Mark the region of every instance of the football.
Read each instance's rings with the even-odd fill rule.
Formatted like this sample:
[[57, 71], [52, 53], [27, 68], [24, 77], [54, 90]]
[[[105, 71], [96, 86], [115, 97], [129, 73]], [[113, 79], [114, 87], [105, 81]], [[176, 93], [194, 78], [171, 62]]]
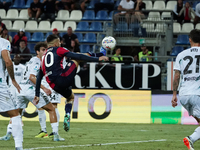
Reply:
[[102, 41], [102, 45], [104, 49], [109, 50], [113, 50], [114, 49], [116, 45], [116, 41], [114, 37], [110, 36], [106, 36]]

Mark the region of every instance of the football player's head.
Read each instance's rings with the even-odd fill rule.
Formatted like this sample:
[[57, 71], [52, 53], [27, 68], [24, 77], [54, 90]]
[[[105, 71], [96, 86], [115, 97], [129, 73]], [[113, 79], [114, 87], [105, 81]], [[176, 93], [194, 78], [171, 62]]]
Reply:
[[35, 46], [34, 48], [37, 55], [40, 59], [41, 59], [44, 54], [45, 54], [47, 47], [47, 43], [45, 42], [38, 42]]
[[194, 29], [190, 32], [189, 37], [189, 41], [191, 45], [197, 44], [199, 44], [195, 46], [200, 46], [200, 30], [198, 29]]
[[18, 54], [14, 55], [14, 56], [13, 60], [15, 65], [18, 65], [20, 63], [21, 59], [20, 55]]
[[60, 41], [59, 37], [57, 35], [51, 34], [53, 35], [49, 35], [47, 38], [47, 41], [48, 47], [60, 47], [61, 44]]

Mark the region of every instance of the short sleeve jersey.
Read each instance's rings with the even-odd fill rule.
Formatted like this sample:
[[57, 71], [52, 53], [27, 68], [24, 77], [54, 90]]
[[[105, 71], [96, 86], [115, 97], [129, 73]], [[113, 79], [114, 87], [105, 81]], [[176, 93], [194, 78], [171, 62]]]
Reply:
[[200, 47], [194, 47], [187, 49], [180, 53], [178, 55], [175, 63], [174, 70], [179, 70], [181, 73], [181, 79], [180, 86], [179, 95], [199, 95], [200, 91]]
[[[7, 86], [6, 79], [6, 75], [5, 73], [6, 67], [2, 57], [2, 51], [5, 50], [10, 51], [11, 45], [10, 47], [10, 42], [8, 40], [1, 38], [0, 39], [0, 88], [4, 88], [3, 87]], [[4, 89], [0, 89], [2, 90]]]
[[[132, 1], [127, 2], [126, 0], [121, 0], [120, 4], [119, 5], [123, 7], [121, 8], [129, 9], [133, 9], [134, 7], [134, 2]], [[121, 11], [121, 13], [126, 13], [126, 11]]]

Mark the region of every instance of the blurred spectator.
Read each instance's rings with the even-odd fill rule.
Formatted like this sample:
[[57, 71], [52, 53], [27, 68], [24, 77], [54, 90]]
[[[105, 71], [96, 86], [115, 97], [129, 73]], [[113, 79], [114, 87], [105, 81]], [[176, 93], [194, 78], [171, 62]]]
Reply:
[[[107, 3], [99, 2], [95, 4], [95, 8], [94, 9], [96, 15], [97, 13], [97, 12], [101, 10], [106, 9], [108, 10], [108, 14], [109, 13], [114, 10], [114, 3]], [[123, 0], [123, 1], [124, 1], [125, 0]]]
[[0, 25], [2, 28], [3, 29], [7, 28], [6, 27], [4, 23], [2, 23], [2, 20], [0, 16]]
[[135, 22], [134, 21], [135, 16], [139, 21], [140, 22], [142, 22], [142, 19], [146, 18], [145, 17], [144, 12], [143, 14], [141, 10], [145, 10], [146, 8], [146, 4], [141, 0], [137, 0], [134, 5], [134, 7], [135, 11], [136, 11], [132, 17], [132, 18], [131, 22]]
[[181, 16], [183, 12], [184, 16], [184, 23], [188, 23], [191, 22], [192, 14], [193, 13], [195, 17], [195, 13], [194, 10], [190, 7], [190, 3], [188, 2], [186, 2], [184, 7], [183, 7], [179, 13], [179, 16]]
[[152, 52], [148, 50], [144, 44], [141, 46], [141, 49], [142, 51], [138, 53], [139, 54], [134, 57], [134, 61], [138, 61], [147, 62], [152, 60], [152, 58], [148, 58], [148, 56], [152, 56]]
[[60, 39], [61, 42], [62, 40], [62, 38], [61, 38], [57, 29], [58, 28], [54, 28], [52, 31], [52, 34], [57, 35]]
[[74, 4], [71, 6], [76, 10], [83, 10], [81, 11], [85, 12], [85, 10], [88, 4], [89, 4], [89, 0], [73, 0]]
[[12, 4], [12, 0], [0, 0], [0, 9], [5, 9], [7, 11]]
[[74, 41], [76, 40], [71, 40], [71, 46], [70, 51], [73, 52], [80, 52], [80, 50], [79, 45]]
[[60, 0], [62, 1], [58, 1], [57, 0], [56, 5], [57, 10], [73, 10], [74, 8], [74, 2], [71, 0]]
[[120, 48], [116, 48], [115, 53], [113, 56], [115, 56], [111, 58], [111, 61], [123, 61], [123, 57], [119, 54], [121, 54], [121, 49]]
[[[17, 49], [13, 49], [12, 52], [12, 53], [17, 54], [30, 54], [30, 52], [29, 48], [26, 47], [26, 41], [22, 40], [21, 40], [19, 44], [19, 47]], [[29, 60], [31, 57], [31, 55], [21, 55], [21, 63], [25, 63], [25, 62], [29, 61]]]
[[8, 34], [8, 30], [5, 28], [4, 28], [1, 35], [2, 38], [7, 39], [11, 44], [12, 42], [12, 37]]
[[121, 1], [118, 7], [118, 11], [122, 11], [120, 13], [116, 14], [115, 15], [114, 19], [115, 17], [115, 23], [118, 23], [120, 18], [120, 16], [124, 16], [124, 14], [127, 22], [128, 23], [129, 23], [131, 11], [133, 11], [134, 6], [134, 2], [131, 0], [121, 0]]
[[68, 27], [67, 34], [63, 35], [63, 41], [64, 47], [68, 48], [69, 50], [71, 47], [71, 40], [75, 40], [75, 41], [79, 46], [79, 41], [77, 37], [73, 32], [71, 27]]
[[195, 26], [198, 22], [199, 24], [200, 18], [200, 4], [199, 2], [196, 6], [195, 13], [196, 11], [196, 15], [194, 20], [194, 24]]
[[30, 21], [32, 19], [36, 19], [36, 20], [40, 17], [41, 11], [41, 7], [42, 3], [41, 5], [40, 0], [34, 0], [31, 4], [29, 9], [28, 7], [28, 13]]
[[51, 21], [51, 22], [55, 20], [56, 6], [55, 7], [56, 3], [55, 0], [43, 0], [42, 7], [43, 8], [41, 8], [43, 12], [41, 16], [41, 20], [45, 20], [50, 19]]
[[183, 13], [180, 17], [179, 14], [183, 7], [183, 0], [177, 0], [177, 5], [175, 5], [173, 12], [174, 13], [173, 17], [174, 15], [174, 20], [177, 20], [178, 23], [182, 24], [182, 22], [184, 19], [184, 15]]
[[14, 36], [12, 43], [13, 48], [18, 48], [19, 46], [19, 44], [21, 40], [25, 41], [26, 46], [27, 44], [27, 37], [25, 35], [25, 30], [24, 29], [20, 29], [17, 35]]

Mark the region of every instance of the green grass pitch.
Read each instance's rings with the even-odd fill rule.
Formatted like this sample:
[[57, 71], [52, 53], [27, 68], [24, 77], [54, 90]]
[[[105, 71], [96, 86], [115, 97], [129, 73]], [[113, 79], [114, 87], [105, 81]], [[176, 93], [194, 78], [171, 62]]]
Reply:
[[[24, 121], [24, 144], [24, 149], [36, 150], [47, 150], [51, 149], [58, 150], [117, 150], [188, 150], [183, 143], [182, 140], [185, 136], [189, 135], [194, 131], [197, 126], [191, 125], [178, 125], [156, 124], [135, 124], [101, 123], [71, 123], [71, 128], [69, 132], [65, 132], [62, 128], [62, 122], [60, 123], [59, 130], [59, 134], [66, 140], [63, 142], [55, 142], [50, 139], [38, 139], [33, 137], [39, 132], [39, 122]], [[13, 138], [9, 141], [0, 141], [0, 150], [14, 150], [14, 142]], [[0, 120], [0, 136], [5, 135], [8, 121], [4, 121]], [[199, 149], [200, 147], [200, 141], [198, 141], [194, 144], [194, 148]], [[51, 131], [50, 123], [47, 121], [47, 130], [49, 134]], [[152, 141], [154, 140], [160, 140], [158, 141]]]

